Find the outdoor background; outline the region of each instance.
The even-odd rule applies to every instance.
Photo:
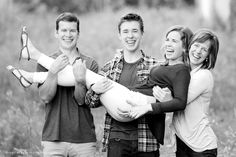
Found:
[[[164,35],[167,28],[176,24],[189,26],[194,31],[202,27],[206,27],[214,30],[219,38],[220,44],[220,48],[216,66],[213,72],[215,83],[214,93],[211,104],[210,114],[212,125],[218,137],[218,149],[219,157],[236,157],[236,110],[235,106],[236,98],[236,38],[236,33],[234,30],[236,17],[235,10],[231,10],[231,15],[228,21],[221,20],[217,17],[210,22],[204,21],[197,5],[200,0],[160,0],[61,0],[55,1],[51,0],[1,0],[0,3],[0,157],[5,156],[42,156],[40,143],[41,139],[41,135],[44,119],[44,106],[38,96],[37,88],[35,85],[25,90],[16,79],[7,71],[5,67],[10,64],[31,71],[35,71],[35,62],[26,60],[18,61],[19,53],[21,48],[20,41],[20,35],[21,27],[26,25],[31,39],[35,46],[47,54],[49,54],[58,48],[54,35],[56,17],[63,11],[70,11],[77,14],[81,22],[80,27],[81,32],[78,46],[82,52],[95,58],[101,66],[113,57],[116,49],[121,47],[120,43],[117,36],[117,25],[120,17],[130,12],[139,13],[143,18],[145,31],[142,44],[142,48],[147,54],[155,57],[161,60],[162,55],[159,50]],[[106,156],[106,154],[99,152],[101,145],[101,140],[103,132],[104,110],[102,107],[97,109],[92,110],[94,117],[98,142],[98,149],[97,156]],[[170,147],[168,123],[169,125],[171,114],[169,114],[167,120],[167,127],[166,132],[165,145],[161,147],[161,156],[164,157],[174,156],[173,151]],[[221,12],[225,12],[224,7]],[[232,8],[236,8],[235,4]]]

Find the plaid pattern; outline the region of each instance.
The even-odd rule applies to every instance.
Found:
[[[159,149],[159,145],[157,141],[149,129],[146,121],[145,116],[143,117],[138,119],[138,151],[143,152],[148,152],[155,151]],[[102,75],[107,77],[116,82],[118,82],[119,79],[123,68],[123,60],[124,56],[122,50],[117,50],[115,57],[104,66],[99,73]],[[151,68],[156,64],[157,64],[157,60],[148,56],[147,56],[141,51],[143,56],[137,68],[138,81],[139,83],[143,83],[147,78],[149,74]],[[95,94],[90,88],[87,93],[85,99],[85,103],[90,107],[94,108],[95,107],[101,106],[101,103],[99,99],[99,95]],[[107,112],[105,121],[104,132],[103,141],[102,141],[104,148],[103,150],[106,150],[110,133],[110,130],[112,118]]]

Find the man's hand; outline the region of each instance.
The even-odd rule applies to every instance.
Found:
[[[112,82],[108,79],[104,77],[105,78],[103,78],[97,82],[92,86],[92,90],[97,94],[102,94],[106,92],[107,91],[112,88]]]
[[[86,80],[85,81],[86,77],[85,79],[86,75],[86,68],[87,70],[86,65],[86,61],[84,60],[83,62],[82,59],[78,59],[80,60],[76,60],[73,65],[73,72],[75,79],[76,82],[85,82]]]
[[[164,102],[172,100],[173,98],[171,94],[171,91],[167,88],[160,88],[159,86],[155,86],[154,88],[153,86],[153,96],[158,100],[161,102]]]
[[[120,107],[116,108],[118,109],[117,112],[121,117],[123,117],[130,118],[129,114],[131,110],[131,106],[124,108]]]
[[[133,102],[129,100],[125,101],[132,106],[129,112],[129,117],[135,119],[136,119],[142,116],[147,113],[147,112],[152,111],[152,107],[151,104],[141,105],[143,106],[136,106],[138,105]]]
[[[64,68],[65,68],[65,66],[69,64],[69,60],[67,56],[63,54],[62,54],[58,56],[53,63],[50,68],[49,71],[53,73],[54,74],[56,74]]]

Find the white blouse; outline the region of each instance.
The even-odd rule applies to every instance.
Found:
[[[193,150],[197,152],[201,152],[209,149],[213,149],[217,148],[217,138],[210,126],[208,118],[210,101],[211,99],[214,83],[213,77],[211,71],[206,69],[202,69],[199,67],[191,70],[191,78],[189,86],[188,97],[188,103],[185,109],[186,110],[175,112],[173,116],[172,126],[176,135],[187,145]]]

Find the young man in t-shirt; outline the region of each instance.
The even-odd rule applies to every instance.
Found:
[[[91,157],[95,156],[96,146],[96,141],[95,128],[90,108],[84,105],[84,97],[87,90],[83,80],[77,72],[79,71],[76,61],[77,57],[87,62],[86,63],[87,68],[95,72],[98,72],[98,65],[96,61],[89,57],[82,54],[80,50],[77,48],[77,44],[79,35],[79,19],[74,14],[65,12],[59,15],[56,21],[56,30],[55,35],[58,41],[58,49],[51,57],[55,58],[55,60],[48,72],[47,80],[44,83],[39,85],[39,94],[41,98],[45,103],[46,116],[42,136],[43,154],[45,157],[50,156],[78,156]],[[76,81],[75,86],[68,87],[64,87],[57,84],[57,73],[64,68],[68,64],[73,64],[74,70],[73,70]],[[47,70],[38,64],[37,71],[45,71]]]

